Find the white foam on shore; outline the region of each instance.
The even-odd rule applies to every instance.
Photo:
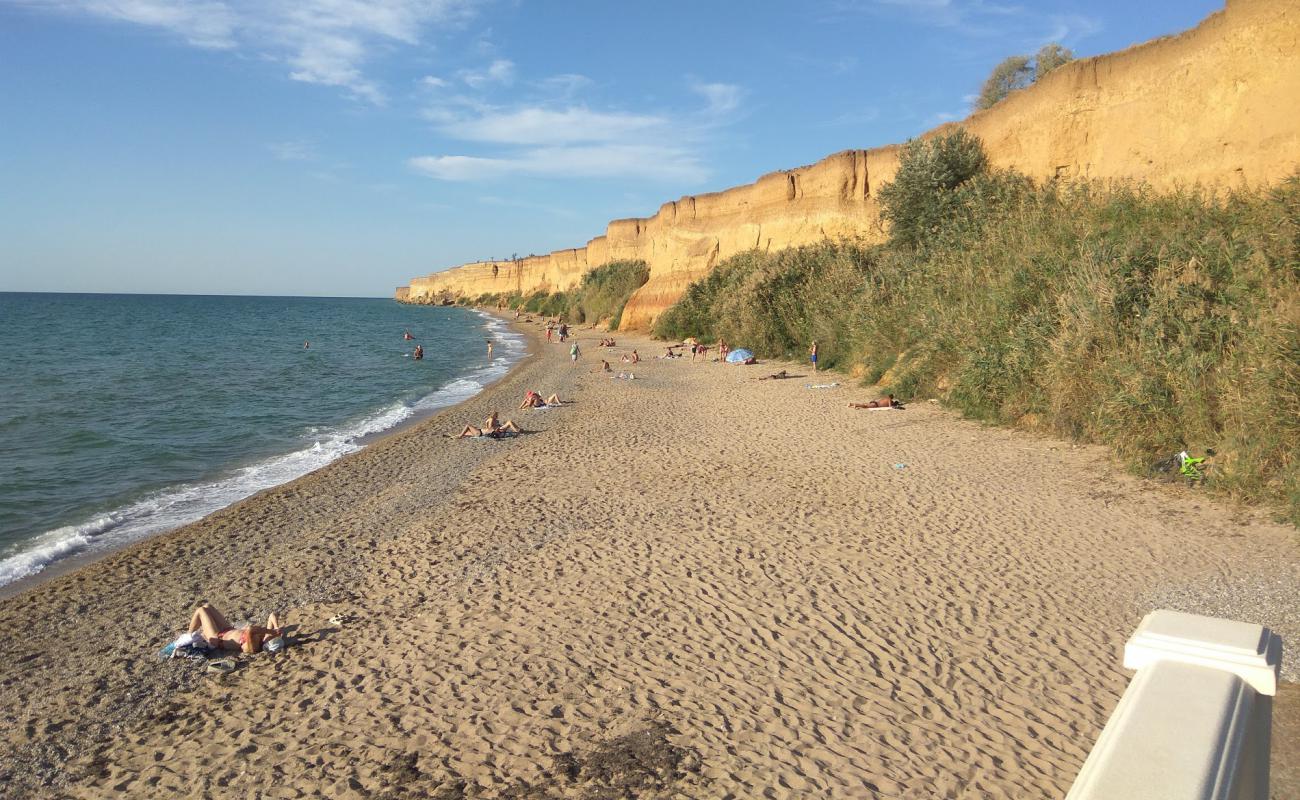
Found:
[[[53,563],[74,554],[110,550],[152,535],[188,524],[268,488],[286,483],[323,467],[341,457],[362,450],[361,439],[390,429],[417,414],[425,415],[468,399],[502,376],[523,356],[527,348],[523,337],[509,330],[505,322],[482,312],[487,333],[494,341],[494,357],[490,363],[454,380],[410,404],[396,403],[337,429],[315,428],[310,431],[311,443],[301,449],[253,463],[219,479],[169,487],[119,509],[97,515],[83,523],[52,529],[20,545],[21,550],[0,560],[0,586],[34,575]]]

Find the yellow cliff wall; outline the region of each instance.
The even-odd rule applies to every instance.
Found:
[[[1014,168],[1034,178],[1138,179],[1161,189],[1196,183],[1254,187],[1278,181],[1300,165],[1300,0],[1229,0],[1226,7],[1186,33],[1065,65],[1035,85],[960,123],[982,139],[995,166]],[[829,238],[882,239],[876,193],[897,171],[899,146],[840,152],[809,166],[769,174],[748,185],[665,203],[652,218],[615,220],[585,247],[509,262],[477,262],[416,279],[398,291],[398,300],[436,303],[440,298],[502,292],[563,291],[577,284],[588,270],[614,260],[639,259],[648,262],[651,278],[630,300],[621,320],[624,327],[645,327],[719,261],[754,247],[769,250],[814,243]]]

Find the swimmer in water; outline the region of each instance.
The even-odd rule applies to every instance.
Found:
[[[416,345],[413,355],[414,360],[422,360],[424,353],[423,349],[421,345]]]
[[[309,349],[310,345],[309,341],[305,341],[304,344],[304,349]]]
[[[408,331],[405,331],[403,336],[404,340],[413,340],[414,338],[412,334]]]
[[[487,344],[487,354],[490,358],[493,353],[493,342],[490,340],[486,340]]]

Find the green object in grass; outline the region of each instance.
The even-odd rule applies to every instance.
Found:
[[[1203,472],[1197,467],[1206,461],[1205,457],[1191,457],[1185,450],[1179,453],[1180,464],[1180,474],[1192,480],[1199,480],[1203,478]]]

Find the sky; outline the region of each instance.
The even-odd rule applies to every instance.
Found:
[[[352,296],[386,296],[410,278],[466,262],[581,246],[616,218],[651,215],[665,201],[754,181],[764,173],[808,164],[834,152],[904,141],[942,122],[965,117],[981,82],[1001,59],[1057,41],[1084,58],[1190,28],[1223,4],[1204,0],[819,0],[796,2],[531,0],[0,0],[0,290]]]

